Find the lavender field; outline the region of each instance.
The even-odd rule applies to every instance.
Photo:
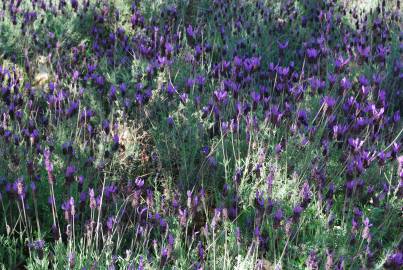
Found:
[[[403,269],[403,127],[401,117],[403,110],[403,4],[399,0],[78,0],[0,0],[0,269],[195,269],[199,270],[374,269]]]

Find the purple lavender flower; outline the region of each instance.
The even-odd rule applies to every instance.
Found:
[[[349,138],[348,141],[348,143],[352,149],[354,153],[358,153],[361,149],[364,143],[364,141],[359,139],[360,138]]]
[[[326,257],[325,270],[329,270],[333,269],[334,263],[334,255],[332,251],[328,249],[326,249]]]
[[[200,261],[203,262],[205,258],[205,252],[202,244],[200,240],[197,247],[198,249],[198,256]]]
[[[110,100],[111,101],[115,101],[117,97],[116,98],[117,91],[116,87],[113,85],[111,85],[110,90],[108,96]]]
[[[76,173],[76,169],[74,165],[68,165],[65,172],[65,176],[66,184],[71,184],[74,180],[74,174]]]
[[[116,218],[114,216],[110,216],[110,218],[109,216],[106,223],[106,227],[109,233],[111,233],[115,224],[116,224]]]
[[[279,227],[281,222],[283,218],[283,212],[281,208],[278,208],[275,213],[273,217],[273,224],[274,228],[278,228]]]
[[[22,177],[18,178],[17,178],[15,182],[13,184],[13,189],[18,196],[22,200],[24,200],[26,193],[24,185],[24,182]]]
[[[196,32],[194,30],[192,25],[188,25],[188,27],[186,29],[186,33],[188,38],[191,43],[193,43],[195,41],[196,37]]]
[[[186,227],[188,215],[187,213],[187,210],[185,209],[181,210],[183,209],[179,209],[179,219],[180,225],[184,227],[185,225]]]
[[[76,0],[71,0],[70,3],[71,1],[71,5],[75,12],[77,12],[78,6],[78,1]]]
[[[50,159],[51,157],[51,153],[49,149],[46,149],[43,154],[45,158],[44,163],[45,161],[45,167],[48,173],[52,173],[53,171],[53,164],[52,164]]]
[[[386,269],[390,269],[397,270],[402,268],[403,264],[403,253],[400,251],[396,251],[396,252],[390,255],[389,256],[384,264],[384,266]]]
[[[357,49],[360,59],[364,61],[368,59],[370,55],[370,52],[371,48],[369,46],[365,47],[364,47],[360,45],[359,46],[358,44]]]
[[[298,203],[298,205],[294,207],[293,212],[293,217],[292,215],[293,222],[298,222],[298,221],[303,210],[303,209]]]
[[[255,201],[255,205],[260,209],[264,209],[264,203],[263,192],[260,191],[256,191]]]
[[[319,268],[319,264],[316,251],[310,251],[309,255],[307,259],[306,264],[307,268],[311,270],[318,270]]]
[[[371,242],[371,238],[372,238],[370,233],[370,229],[373,225],[370,223],[368,218],[365,218],[365,220],[363,222],[364,227],[362,233],[362,238],[366,240],[367,240],[368,243]]]
[[[309,62],[314,63],[319,55],[319,52],[314,48],[308,48],[306,52],[307,57]]]
[[[73,252],[69,252],[68,257],[68,264],[70,269],[74,269],[75,267],[76,262],[75,259],[75,253]]]
[[[253,102],[253,107],[256,108],[258,103],[259,103],[260,99],[261,98],[260,93],[254,91],[251,93],[251,97]]]
[[[326,95],[323,99],[322,103],[324,107],[324,112],[328,114],[329,114],[333,111],[332,110],[336,103],[336,101],[333,97],[327,96]]]
[[[344,77],[343,77],[340,82],[340,86],[343,93],[344,93],[351,89],[352,88],[352,84],[348,78]]]
[[[285,51],[283,50],[287,49],[289,42],[287,39],[286,41],[282,42],[277,41],[278,46],[280,50]]]
[[[302,208],[306,208],[309,203],[310,203],[312,195],[312,193],[309,186],[308,182],[304,182],[303,186],[302,187],[300,192],[300,196],[302,200],[301,205]]]
[[[95,209],[97,205],[95,195],[94,189],[90,188],[89,191],[90,203],[89,207],[90,205],[90,209],[94,210]]]
[[[341,73],[345,68],[348,64],[350,60],[349,58],[345,59],[344,59],[342,55],[340,55],[335,59],[334,63],[336,72],[339,73]]]
[[[227,99],[227,92],[223,90],[216,90],[215,92],[214,90],[214,95],[219,105],[220,104],[224,104]]]

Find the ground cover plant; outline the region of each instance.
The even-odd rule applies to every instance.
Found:
[[[401,269],[403,264],[403,224],[402,220],[403,170],[401,113],[403,102],[403,42],[401,1],[271,0],[160,0],[0,0],[0,269],[368,269]]]

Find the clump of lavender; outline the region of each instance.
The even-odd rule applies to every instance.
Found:
[[[33,265],[46,262],[45,250],[55,251],[52,264],[72,269],[79,267],[143,268],[226,268],[294,268],[301,263],[302,249],[310,247],[304,266],[310,269],[374,268],[376,264],[391,269],[401,269],[401,250],[388,235],[398,235],[403,182],[400,111],[402,68],[400,56],[402,49],[400,1],[381,1],[369,10],[359,5],[353,8],[342,1],[269,1],[189,1],[185,6],[175,2],[125,1],[15,1],[0,1],[1,56],[0,63],[0,159],[0,201],[3,214],[0,223],[7,241],[29,249],[15,252],[8,268],[18,267],[12,261],[18,259]]]

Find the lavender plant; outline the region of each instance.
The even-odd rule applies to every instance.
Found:
[[[326,0],[252,1],[204,0],[200,1],[0,0],[0,267],[7,269],[390,269],[401,269],[403,264],[402,217],[403,171],[401,110],[403,77],[402,51],[403,47],[401,0],[349,1]]]

